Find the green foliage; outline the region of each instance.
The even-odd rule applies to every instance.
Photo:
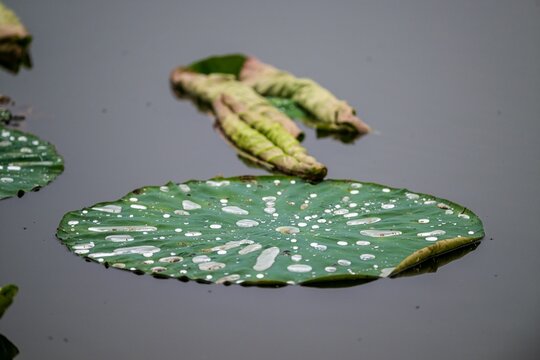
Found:
[[[187,67],[192,71],[203,74],[207,74],[217,73],[234,75],[237,78],[246,60],[246,56],[241,54],[229,54],[231,55],[218,56],[214,56],[206,58],[191,64]]]
[[[270,285],[300,284],[307,285],[330,285],[340,282],[361,282],[394,275],[429,258],[475,242],[484,236],[481,221],[469,210],[457,204],[431,196],[375,184],[344,180],[327,180],[314,185],[297,177],[264,176],[260,177],[219,178],[203,181],[195,180],[180,184],[169,183],[164,186],[150,186],[135,190],[117,201],[102,203],[66,214],[59,225],[57,236],[70,250],[83,257],[117,268],[162,277],[207,282]]]
[[[3,287],[0,287],[0,318],[2,317],[4,313],[11,304],[18,291],[18,287],[14,285],[10,284]]]
[[[6,198],[16,195],[21,196],[28,191],[34,191],[49,183],[61,173],[63,172],[64,167],[62,158],[57,154],[53,145],[33,135],[16,130],[9,129],[0,125],[0,199]]]

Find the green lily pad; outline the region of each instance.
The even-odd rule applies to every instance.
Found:
[[[11,341],[1,334],[0,335],[0,359],[5,360],[10,360],[14,358],[19,354],[19,350],[17,348]]]
[[[163,186],[150,186],[135,190],[117,201],[102,203],[66,214],[59,225],[57,236],[70,250],[83,257],[117,268],[161,277],[221,283],[239,283],[247,285],[277,285],[292,284],[317,285],[342,281],[366,281],[395,275],[431,257],[474,243],[484,236],[481,220],[469,210],[457,204],[428,195],[376,184],[345,180],[326,180],[315,185],[295,177],[275,176],[218,178],[205,181],[194,180],[181,184],[169,183]]]
[[[246,55],[240,54],[230,54],[228,55],[218,56],[214,56],[207,58],[201,60],[188,65],[188,69],[195,72],[203,74],[207,74],[218,73],[234,75],[237,79],[239,76],[243,66],[247,59]]]
[[[7,309],[12,304],[13,300],[16,295],[18,291],[18,287],[14,285],[10,284],[2,287],[0,287],[0,318],[2,317],[4,313]]]
[[[0,126],[0,199],[6,198],[16,195],[20,197],[27,191],[36,191],[56,178],[59,174],[63,172],[64,167],[62,158],[58,155],[53,145],[31,134],[15,130]]]

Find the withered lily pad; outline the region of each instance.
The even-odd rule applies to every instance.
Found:
[[[315,185],[296,177],[276,176],[219,178],[204,181],[194,180],[181,184],[169,183],[163,186],[149,186],[134,191],[116,201],[102,203],[66,214],[59,225],[57,236],[70,250],[83,257],[117,268],[161,277],[197,280],[201,282],[232,283],[251,285],[277,285],[292,284],[317,285],[341,281],[365,281],[395,275],[429,258],[475,242],[484,236],[481,220],[469,210],[457,204],[428,195],[376,184],[344,180],[326,180]]]
[[[31,59],[29,53],[29,48],[32,38],[15,13],[0,2],[0,66],[11,72],[16,73],[20,70],[21,67],[31,67]]]
[[[28,191],[34,191],[49,183],[61,173],[63,172],[64,167],[62,158],[58,155],[53,145],[31,134],[7,128],[0,125],[0,199],[17,195],[21,196]]]

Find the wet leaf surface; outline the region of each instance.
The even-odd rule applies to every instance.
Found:
[[[428,195],[376,184],[344,180],[327,180],[315,185],[295,177],[275,176],[219,178],[204,181],[194,180],[181,184],[169,183],[163,186],[150,186],[135,190],[117,201],[102,203],[66,214],[59,225],[57,236],[71,251],[85,258],[117,268],[161,277],[208,282],[269,286],[291,284],[320,285],[344,282],[363,282],[383,277],[393,276],[430,258],[472,244],[484,236],[481,222],[475,214],[460,205]]]
[[[57,153],[53,145],[31,134],[20,131],[7,128],[0,125],[0,199],[11,197],[16,195],[20,197],[26,192],[31,191],[36,191],[56,178],[64,170],[63,160]]]

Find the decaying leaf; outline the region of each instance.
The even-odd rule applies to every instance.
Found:
[[[290,99],[310,113],[316,121],[317,127],[325,130],[355,132],[362,134],[370,132],[370,127],[356,116],[356,111],[344,101],[338,99],[329,91],[311,79],[305,78],[298,78],[291,74],[264,63],[253,57],[248,57],[244,63],[239,74],[239,79],[253,88],[261,95]]]
[[[236,80],[229,74],[200,74],[184,68],[179,68],[173,72],[171,80],[174,86],[181,91],[186,92],[210,105],[216,117],[218,126],[225,137],[237,150],[240,155],[258,163],[269,169],[314,180],[320,180],[326,175],[327,171],[326,167],[307,154],[306,150],[300,144],[296,138],[302,133],[292,120],[247,86]]]
[[[29,53],[29,46],[32,40],[31,36],[14,12],[0,2],[0,65],[9,71],[16,73],[20,70],[21,67],[31,67],[31,61]]]

